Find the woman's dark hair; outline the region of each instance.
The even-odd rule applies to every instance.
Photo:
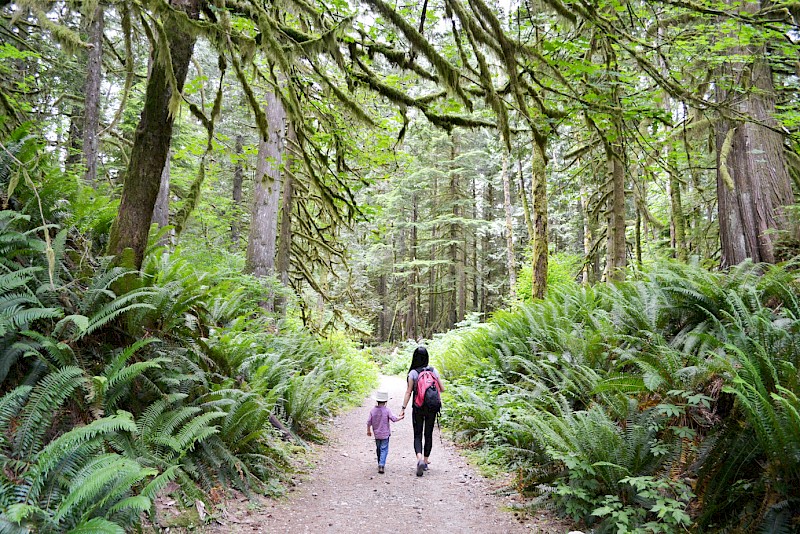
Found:
[[[411,363],[409,371],[423,367],[427,367],[429,362],[429,356],[426,347],[422,346],[418,346],[415,350],[413,354]]]

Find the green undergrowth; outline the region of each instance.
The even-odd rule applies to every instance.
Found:
[[[443,422],[460,443],[491,470],[500,467],[514,474],[517,488],[532,498],[533,505],[551,507],[593,532],[794,532],[800,525],[800,378],[800,307],[798,275],[794,265],[779,267],[745,264],[723,274],[674,263],[660,263],[620,284],[580,287],[566,284],[551,292],[545,300],[496,314],[491,321],[444,337],[432,353],[448,384]]]
[[[97,252],[94,239],[73,226],[49,227],[50,251],[37,222],[15,210],[0,212],[0,495],[0,532],[120,532],[135,527],[143,515],[152,517],[154,498],[168,487],[179,487],[175,494],[187,507],[204,500],[212,510],[215,498],[233,488],[245,493],[278,493],[291,470],[293,451],[305,441],[323,439],[321,423],[338,410],[361,401],[376,383],[376,366],[342,333],[334,332],[323,340],[307,332],[289,310],[284,320],[260,308],[266,292],[263,282],[238,272],[234,263],[207,257],[202,263],[188,250],[168,254],[154,242],[140,273],[114,266]]]

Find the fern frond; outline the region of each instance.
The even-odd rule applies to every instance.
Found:
[[[99,456],[85,466],[76,476],[70,484],[70,491],[66,498],[60,503],[53,517],[54,521],[59,522],[80,508],[84,510],[83,506],[87,506],[91,509],[103,503],[108,496],[117,494],[120,489],[127,490],[141,480],[156,473],[154,470],[144,468],[133,460],[112,453]]]
[[[130,413],[120,411],[115,415],[109,416],[96,420],[85,426],[76,427],[52,441],[42,449],[37,458],[37,469],[40,475],[45,475],[62,456],[68,454],[84,443],[97,437],[119,432],[136,432],[136,426]]]
[[[68,531],[67,534],[125,534],[125,529],[121,526],[106,519],[101,517],[96,517],[82,522]]]
[[[179,467],[176,465],[172,465],[163,472],[152,479],[145,487],[142,491],[141,495],[151,500],[155,499],[161,490],[165,488],[171,481],[175,480],[178,476]]]
[[[182,450],[191,449],[197,441],[201,441],[214,434],[218,433],[219,429],[215,427],[208,426],[209,423],[215,419],[224,418],[226,414],[222,412],[209,412],[195,418],[184,426],[176,437],[177,442]]]
[[[39,450],[42,437],[48,429],[53,417],[66,399],[72,394],[74,390],[83,385],[85,378],[82,370],[76,367],[66,367],[44,377],[34,388],[27,403],[20,415],[20,421],[13,440],[14,446],[14,454],[18,457],[28,457]]]

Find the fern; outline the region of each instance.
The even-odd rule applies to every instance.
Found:
[[[63,456],[78,448],[85,443],[98,437],[123,431],[130,432],[136,432],[136,426],[128,412],[120,412],[115,415],[96,420],[88,425],[74,428],[51,442],[41,450],[37,457],[36,469],[39,476],[45,476],[56,462]]]
[[[0,450],[5,450],[8,445],[8,435],[11,433],[9,427],[9,422],[18,415],[21,408],[28,398],[32,390],[31,386],[22,385],[17,387],[0,398]]]
[[[67,534],[125,534],[125,529],[117,524],[100,517],[96,517],[86,521],[84,521],[69,530]]]
[[[68,495],[59,505],[53,517],[54,521],[59,522],[76,512],[76,508],[81,510],[83,515],[91,514],[93,509],[104,506],[108,499],[113,499],[130,490],[132,486],[146,477],[155,474],[154,470],[143,469],[138,463],[115,454],[107,454],[97,457],[86,465],[75,477],[70,485],[70,491]]]
[[[154,358],[149,360],[126,365],[128,361],[137,351],[150,344],[160,342],[155,338],[148,338],[137,342],[123,350],[109,362],[100,378],[96,393],[102,400],[105,410],[110,411],[116,409],[117,404],[126,392],[135,378],[152,369],[160,369],[162,364],[170,363],[167,358]]]
[[[14,454],[18,457],[29,456],[40,448],[42,438],[49,427],[50,422],[63,402],[71,395],[73,391],[84,384],[85,378],[81,369],[74,367],[64,367],[64,368],[48,375],[36,385],[31,394],[30,399],[21,412],[19,424],[13,442]]]

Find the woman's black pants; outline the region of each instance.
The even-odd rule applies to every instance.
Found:
[[[426,414],[415,408],[412,413],[412,418],[414,437],[414,448],[416,454],[423,453],[424,457],[429,457],[432,449],[433,428],[437,414]],[[424,435],[424,449],[423,446],[423,433]]]

